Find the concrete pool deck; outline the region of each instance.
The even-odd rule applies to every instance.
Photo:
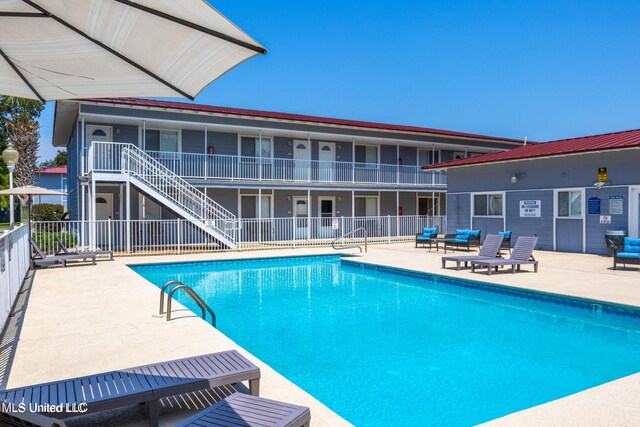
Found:
[[[158,313],[158,289],[128,268],[126,264],[234,259],[296,255],[336,254],[331,248],[291,250],[118,258],[114,261],[101,261],[98,265],[43,269],[35,272],[25,307],[20,312],[16,336],[7,333],[2,342],[0,360],[6,369],[1,378],[5,389],[194,355],[237,348],[260,367],[262,373],[261,396],[311,407],[313,426],[334,426],[351,425],[328,408],[206,323],[187,311],[177,311],[175,320],[167,323]],[[528,266],[525,271],[514,275],[502,272],[489,276],[484,273],[472,274],[469,270],[440,269],[441,253],[413,247],[413,243],[369,246],[369,252],[352,260],[482,281],[490,283],[640,307],[640,269],[611,270],[612,259],[593,255],[535,252],[541,270],[535,275]],[[640,373],[565,398],[492,421],[487,425],[635,425],[640,417]],[[77,425],[101,425],[108,419],[110,425],[121,426],[147,425],[142,408],[133,407],[77,419]],[[161,412],[161,425],[171,425],[200,407],[187,398],[170,402]]]

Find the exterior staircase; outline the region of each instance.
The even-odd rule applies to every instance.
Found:
[[[150,196],[182,217],[188,220],[230,249],[236,248],[235,233],[237,221],[235,215],[210,198],[137,147],[131,144],[122,144],[120,152],[120,161],[121,173],[128,175],[131,183]]]

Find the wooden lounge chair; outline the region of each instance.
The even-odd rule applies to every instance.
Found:
[[[461,262],[464,262],[465,269],[467,267],[469,262],[476,260],[494,259],[499,256],[499,253],[503,239],[503,235],[487,235],[478,255],[454,256],[442,256],[442,268],[445,268],[446,261],[452,261],[456,262],[456,270],[460,270],[460,266]]]
[[[420,245],[429,245],[429,249],[431,249],[435,238],[437,238],[438,226],[431,228],[424,227],[422,233],[416,234],[415,246],[416,248]]]
[[[298,427],[309,426],[310,420],[310,412],[308,408],[267,399],[235,393],[180,423],[175,427],[207,427],[232,426],[255,427]]]
[[[528,236],[519,236],[509,259],[500,258],[481,260],[476,260],[470,261],[472,272],[475,272],[475,267],[487,267],[488,274],[491,275],[491,271],[493,267],[497,271],[499,266],[511,266],[511,272],[515,273],[516,269],[520,270],[521,265],[526,264],[533,264],[535,273],[538,271],[538,261],[536,261],[532,255],[533,251],[538,239],[537,236],[530,237]]]
[[[84,251],[79,252],[77,251],[70,251],[64,244],[57,235],[53,237],[58,245],[59,250],[55,255],[74,254],[96,254],[96,256],[101,255],[105,255],[109,256],[109,260],[113,260],[113,250],[106,250]]]
[[[64,405],[62,412],[49,412],[45,409],[37,414],[46,417],[54,415],[58,420],[80,415],[76,412],[67,411],[67,406],[79,408],[81,404],[86,404],[87,414],[142,403],[147,405],[150,427],[158,426],[158,400],[164,398],[179,394],[248,381],[251,394],[257,396],[259,392],[260,369],[233,349],[232,350],[141,366],[99,374],[1,391],[0,395],[1,411],[9,415],[16,415],[7,409],[22,402],[28,409],[30,404],[51,405]]]
[[[63,267],[66,267],[66,263],[71,260],[78,261],[87,261],[91,260],[95,266],[96,260],[96,253],[73,253],[67,254],[47,255],[36,243],[32,238],[29,238],[30,244],[37,254],[31,258],[31,267],[34,268],[38,266],[47,266],[58,263],[62,263]]]

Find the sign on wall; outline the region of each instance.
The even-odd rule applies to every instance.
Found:
[[[611,224],[611,216],[609,215],[600,215],[600,224]]]
[[[612,195],[614,196],[609,196],[609,214],[612,215],[621,215],[624,213],[624,209],[623,204],[624,200],[622,195]]]
[[[601,202],[600,198],[596,197],[590,197],[588,200],[587,206],[588,210],[588,214],[593,214],[600,215],[601,211]]]
[[[541,217],[541,200],[520,200],[520,217]]]

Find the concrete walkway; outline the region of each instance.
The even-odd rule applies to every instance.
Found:
[[[17,322],[16,336],[6,334],[0,356],[6,367],[3,384],[8,388],[50,381],[216,351],[238,349],[260,367],[262,372],[261,396],[311,407],[313,426],[340,426],[349,424],[329,409],[206,323],[186,311],[175,320],[167,322],[157,314],[159,290],[128,268],[127,264],[263,257],[333,253],[332,249],[300,249],[252,252],[125,258],[100,262],[96,265],[37,270],[26,305]],[[442,254],[414,248],[413,244],[371,245],[368,253],[353,260],[484,281],[491,283],[640,307],[640,269],[612,271],[610,258],[588,255],[536,252],[536,257],[540,262],[540,273],[524,272],[513,275],[501,272],[490,277],[483,273],[473,274],[469,271],[442,270],[439,265]],[[494,421],[495,425],[593,425],[593,420],[606,420],[608,425],[634,425],[640,417],[640,375],[636,375]],[[82,418],[71,425],[99,425],[130,426],[147,424],[142,407],[132,407]],[[161,413],[161,425],[171,425],[201,407],[196,398],[175,399],[167,403]]]

